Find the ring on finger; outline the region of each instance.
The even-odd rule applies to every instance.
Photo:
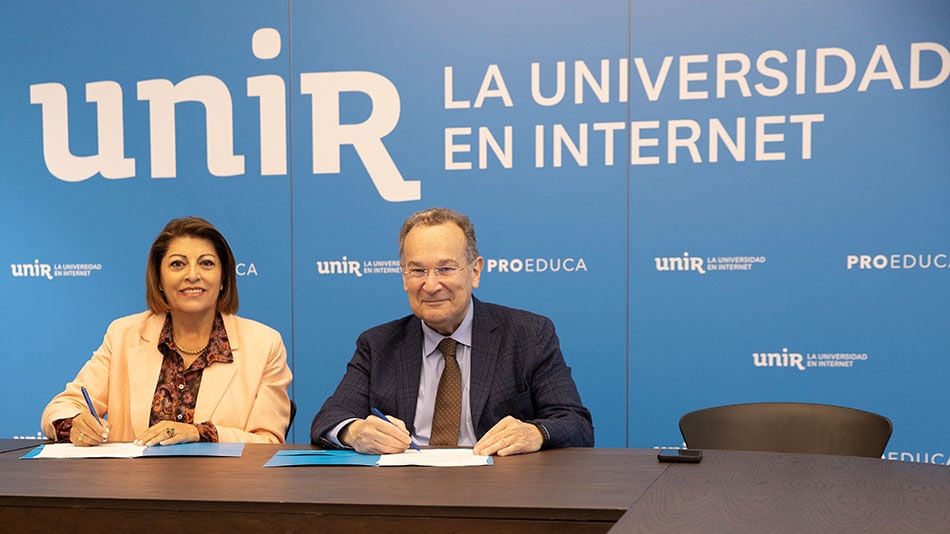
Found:
[[[169,438],[175,435],[175,429],[172,427],[170,426],[166,428],[166,433]]]
[[[82,432],[79,433],[78,441],[82,442],[84,439],[84,433]]]

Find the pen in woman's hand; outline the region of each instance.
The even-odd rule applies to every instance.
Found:
[[[84,397],[86,403],[91,413],[101,426],[102,422],[98,415],[96,410],[86,389],[84,386],[81,386],[81,390]]]
[[[103,424],[103,422],[99,416],[97,412],[85,386],[81,386],[81,391],[91,414],[95,419],[100,426],[104,428],[102,435],[102,440],[107,441],[108,439],[108,431]],[[83,434],[84,433],[80,432],[80,441],[84,440],[83,439]]]

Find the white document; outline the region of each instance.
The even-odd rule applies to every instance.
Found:
[[[434,466],[439,467],[472,466],[492,465],[491,456],[475,455],[472,449],[458,448],[460,449],[435,449],[409,450],[403,453],[381,455],[377,465],[382,466]]]
[[[131,443],[107,443],[96,446],[86,447],[81,447],[68,443],[43,444],[41,452],[30,458],[133,458],[143,456],[146,447],[135,445]]]

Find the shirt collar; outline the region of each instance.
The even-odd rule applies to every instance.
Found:
[[[460,326],[449,336],[457,342],[466,346],[471,347],[473,316],[473,303],[470,298],[466,313]],[[420,321],[422,326],[424,338],[424,355],[430,355],[435,351],[440,341],[447,336],[442,335],[426,325],[424,321]]]

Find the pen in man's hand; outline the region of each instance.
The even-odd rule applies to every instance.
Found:
[[[81,390],[91,414],[92,414],[101,426],[102,422],[98,415],[96,410],[86,389],[84,386],[81,386]]]
[[[372,414],[390,424],[396,425],[392,421],[385,416],[381,411],[374,407],[372,407],[371,410]],[[410,442],[410,447],[415,450],[419,451],[420,449],[418,445],[412,439]]]

